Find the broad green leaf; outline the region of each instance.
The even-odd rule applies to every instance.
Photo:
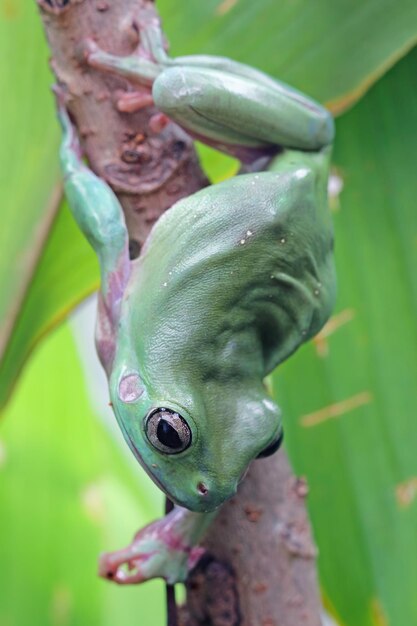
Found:
[[[48,66],[48,54],[34,1],[10,0],[0,2],[0,91],[2,95],[0,123],[0,188],[1,224],[0,247],[1,251],[0,274],[0,356],[4,349],[32,275],[59,201],[59,190],[56,186],[58,180],[57,149],[57,128],[50,91],[51,77]]]
[[[326,102],[334,112],[340,112],[352,104],[390,67],[417,42],[417,3],[413,0],[280,0],[211,0],[182,3],[179,9],[177,0],[157,0],[171,46],[171,53],[177,55],[201,53],[230,56],[237,60],[251,64],[305,91],[322,102]]]
[[[276,396],[284,411],[287,444],[297,472],[307,475],[310,486],[309,506],[320,551],[319,562],[324,593],[345,626],[395,626],[417,624],[417,422],[416,418],[417,344],[417,225],[415,164],[416,160],[417,92],[414,88],[417,63],[417,51],[414,51],[377,84],[359,104],[338,122],[334,162],[344,186],[339,199],[341,207],[334,213],[339,290],[337,309],[330,323],[314,342],[303,348],[277,371],[274,378]]]
[[[413,206],[414,154],[413,135],[417,120],[417,103],[413,88],[417,55],[412,55],[370,92],[363,102],[340,121],[335,158],[345,185],[336,217],[340,295],[332,334],[315,345],[304,348],[279,371],[276,378],[277,395],[286,413],[287,441],[298,471],[308,474],[311,487],[310,504],[321,553],[320,566],[325,596],[347,626],[412,625],[416,620],[416,518],[417,470],[412,443],[415,439],[416,328],[415,323],[417,288],[415,280],[417,224]],[[13,318],[26,287],[31,285],[0,372],[0,399],[4,398],[29,351],[43,334],[96,283],[97,272],[92,255],[66,213],[59,216],[34,278],[30,280],[42,238],[53,216],[47,208],[56,181],[56,143],[45,50],[33,1],[9,0],[0,4],[0,82],[4,96],[0,130],[0,195],[3,211],[0,321]],[[79,483],[95,475],[88,462],[92,451],[78,441],[89,429],[78,420],[84,410],[79,397],[80,380],[65,394],[56,382],[70,375],[62,360],[69,347],[64,341],[39,368],[45,378],[26,378],[5,423],[3,446],[0,491],[2,518],[2,566],[0,624],[18,611],[20,623],[49,623],[45,607],[62,612],[77,597],[74,624],[98,623],[99,594],[85,586],[84,566],[79,555],[93,566],[97,534],[90,530],[90,546],[81,543],[82,523],[64,489],[75,492],[71,477],[74,471]],[[350,104],[416,41],[417,5],[409,0],[324,1],[229,0],[186,3],[179,11],[173,0],[159,1],[173,54],[225,54],[255,65],[330,103],[336,111]],[[119,493],[122,516],[133,516],[134,504],[119,482],[97,480],[112,501]],[[32,612],[25,612],[21,589],[30,590]],[[26,446],[20,456],[10,447],[9,438]],[[69,537],[61,558],[60,529]],[[117,463],[103,444],[104,463]],[[27,539],[28,517],[34,527],[34,538]],[[41,413],[35,412],[37,394],[42,393]],[[107,623],[123,623],[114,611]],[[24,466],[34,468],[29,483]],[[41,590],[40,578],[47,580],[47,592]],[[60,578],[65,581],[62,587],[51,587]],[[75,581],[69,595],[66,580]],[[50,574],[45,564],[56,561]],[[329,405],[333,412],[316,413]],[[20,572],[10,574],[16,561]],[[31,509],[22,508],[27,498]]]
[[[164,619],[163,585],[157,580],[142,587],[120,587],[97,578],[97,558],[101,551],[123,548],[143,524],[160,515],[162,508],[162,499],[158,489],[149,490],[148,479],[138,465],[129,463],[118,444],[125,445],[119,433],[110,435],[106,427],[92,415],[86,397],[83,379],[73,340],[66,324],[49,337],[30,364],[0,426],[0,624],[18,626],[116,626],[130,626],[135,623],[150,626],[162,626]]]
[[[6,403],[17,377],[27,358],[41,337],[66,316],[70,310],[92,291],[98,284],[98,263],[92,250],[80,232],[67,206],[64,204],[57,215],[33,276],[27,290],[26,295],[3,358],[0,362],[0,407]]]

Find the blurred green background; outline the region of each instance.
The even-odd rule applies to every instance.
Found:
[[[324,603],[337,622],[346,626],[412,626],[417,623],[417,436],[416,403],[417,360],[417,217],[416,204],[417,54],[417,5],[414,0],[257,0],[190,0],[186,3],[159,0],[160,9],[173,54],[220,53],[254,65],[285,80],[327,104],[338,117],[330,197],[336,231],[339,296],[334,316],[319,336],[282,366],[273,377],[274,393],[285,414],[286,445],[297,473],[306,475],[311,489],[308,502],[319,551],[319,566]],[[64,204],[60,207],[57,160],[58,133],[49,88],[52,81],[47,64],[48,55],[34,1],[0,0],[0,197],[2,212],[0,235],[0,400],[3,408],[0,433],[0,626],[106,624],[160,626],[164,623],[163,590],[158,582],[132,588],[117,588],[96,578],[97,553],[125,545],[139,527],[162,512],[162,497],[131,459],[109,417],[106,392],[83,374],[91,361],[80,361],[80,332],[88,332],[87,316],[56,325],[97,286],[98,274],[94,256],[77,230]],[[203,163],[214,181],[234,173],[234,162],[200,147]]]

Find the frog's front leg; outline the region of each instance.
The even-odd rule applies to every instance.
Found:
[[[181,507],[177,506],[162,519],[154,522],[139,531],[129,546],[117,552],[102,554],[99,565],[99,574],[103,577],[119,584],[137,584],[153,578],[161,577],[171,584],[184,581],[203,553],[203,549],[197,545],[216,513],[195,513]]]
[[[59,118],[63,132],[63,138],[60,150],[60,161],[64,176],[64,188],[69,205],[76,221],[98,256],[101,274],[101,292],[99,296],[98,318],[96,333],[97,350],[105,370],[109,373],[115,349],[115,334],[120,314],[121,301],[130,273],[130,263],[128,249],[128,235],[121,207],[115,195],[108,185],[82,163],[79,141],[65,106],[63,93],[57,87],[56,92]]]

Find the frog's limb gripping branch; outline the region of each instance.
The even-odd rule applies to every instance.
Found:
[[[138,48],[141,19],[157,19],[153,2],[145,0],[37,0],[52,54],[51,64],[59,84],[66,94],[66,105],[77,126],[83,150],[93,170],[113,187],[124,211],[132,257],[137,255],[153,224],[163,212],[179,199],[193,193],[208,183],[199,166],[190,137],[174,124],[156,120],[147,85],[134,85],[126,78],[88,68],[78,54],[85,42],[91,40],[111,54],[128,57]],[[204,542],[208,555],[189,579],[187,604],[181,616],[182,626],[248,626],[253,623],[286,626],[320,626],[319,597],[315,571],[314,552],[304,506],[305,484],[292,477],[283,451],[270,458],[254,462],[236,498],[225,505],[209,531]]]
[[[134,584],[158,577],[162,577],[168,584],[186,580],[188,574],[196,565],[204,551],[198,544],[208,527],[215,514],[207,514],[195,513],[176,505],[171,511],[162,518],[153,522],[139,531],[130,545],[116,552],[103,554],[100,559],[99,568],[99,573],[103,578],[107,578],[119,584]]]
[[[83,150],[93,170],[115,190],[123,207],[130,238],[131,255],[136,257],[153,224],[163,212],[179,199],[196,191],[208,183],[198,163],[191,139],[177,126],[172,123],[164,125],[150,122],[158,112],[151,105],[149,87],[134,86],[125,78],[89,68],[85,58],[87,42],[120,56],[127,56],[137,49],[139,41],[138,21],[156,14],[153,3],[148,0],[36,0],[40,9],[52,55],[51,65],[59,84],[66,94],[66,106],[78,129]],[[132,107],[132,98],[135,104],[141,100],[144,107]],[[120,111],[116,105],[120,101]]]

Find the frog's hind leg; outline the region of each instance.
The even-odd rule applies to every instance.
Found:
[[[261,150],[276,146],[311,151],[316,151],[332,142],[334,133],[333,121],[329,113],[317,103],[283,83],[276,81],[257,71],[226,59],[214,58],[210,67],[210,57],[199,57],[200,61],[190,56],[175,60],[175,64],[163,70],[153,84],[153,94],[155,106],[192,134],[223,149],[222,145]]]
[[[128,249],[128,235],[121,206],[111,188],[91,171],[82,161],[79,140],[64,104],[62,94],[57,90],[58,115],[63,134],[60,152],[61,167],[64,175],[64,189],[72,213],[79,226],[98,256],[101,274],[101,292],[99,298],[99,312],[96,337],[98,353],[105,369],[109,371],[114,351],[114,337],[119,319],[121,302],[130,272],[130,265]]]
[[[311,151],[317,151],[332,142],[334,133],[332,116],[315,101],[287,85],[270,77],[258,70],[226,58],[203,55],[169,58],[165,52],[163,38],[158,21],[152,20],[140,24],[140,43],[136,52],[123,58],[106,53],[91,40],[85,42],[85,59],[93,67],[121,75],[152,90],[153,99],[157,108],[195,137],[224,151],[249,157],[249,161],[263,153],[267,154],[280,147]]]

